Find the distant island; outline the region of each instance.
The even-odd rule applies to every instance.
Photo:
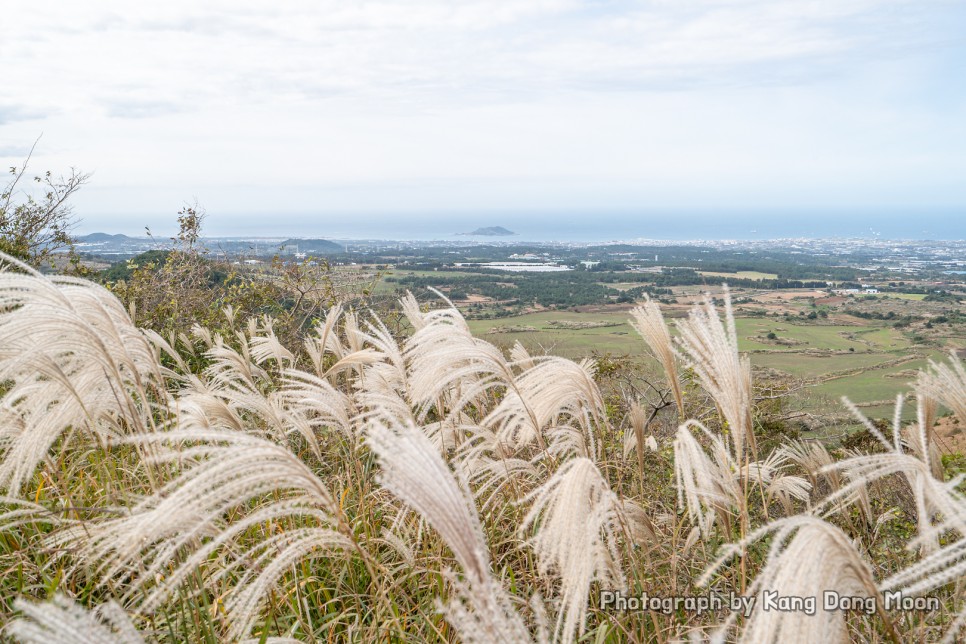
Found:
[[[510,236],[518,234],[501,226],[494,226],[490,227],[482,227],[468,233],[456,233],[457,235],[476,236]]]

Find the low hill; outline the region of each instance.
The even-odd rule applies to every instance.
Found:
[[[75,241],[83,243],[97,243],[110,242],[121,243],[134,239],[124,234],[111,234],[100,232],[96,232],[86,235],[77,237]]]
[[[324,239],[296,239],[292,238],[279,243],[279,247],[296,246],[299,252],[322,254],[334,254],[346,252],[343,245]]]

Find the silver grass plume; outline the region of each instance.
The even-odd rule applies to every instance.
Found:
[[[878,439],[885,449],[884,453],[861,454],[826,467],[822,471],[840,471],[849,482],[841,489],[825,498],[815,509],[836,508],[859,488],[872,481],[896,474],[901,474],[906,478],[913,494],[919,527],[919,534],[908,547],[924,547],[928,552],[938,548],[940,535],[948,529],[956,530],[960,535],[966,535],[966,500],[956,488],[960,480],[946,482],[934,476],[929,460],[902,450],[900,417],[902,395],[897,397],[896,421],[893,428],[893,441],[888,441],[848,399],[844,401],[853,413]],[[941,517],[939,523],[933,520]]]
[[[426,324],[425,316],[419,303],[411,292],[407,291],[406,295],[400,299],[400,304],[404,314],[412,326],[415,331],[419,330]]]
[[[346,436],[352,436],[354,429],[352,418],[356,411],[353,401],[345,394],[331,385],[329,381],[314,374],[293,369],[283,372],[283,386],[278,398],[284,405],[286,418],[288,422],[299,427],[301,433],[311,445],[317,445],[316,435],[323,434],[326,428],[331,428]]]
[[[809,502],[812,485],[803,478],[786,474],[782,469],[787,458],[779,451],[773,452],[766,460],[741,464],[730,454],[723,440],[697,421],[689,420],[679,428],[674,444],[676,480],[679,504],[686,507],[692,520],[699,525],[705,537],[709,536],[712,522],[716,518],[727,533],[732,515],[737,511],[740,519],[748,514],[744,488],[749,482],[761,487],[767,503],[773,500],[780,502],[786,514],[793,514],[793,500]],[[691,432],[691,427],[699,430],[710,443],[711,458]]]
[[[630,425],[629,430],[625,432],[623,443],[623,456],[626,460],[632,451],[636,451],[640,468],[644,468],[644,449],[654,452],[658,451],[658,443],[653,434],[644,435],[648,425],[648,414],[639,402],[635,401],[631,403],[627,419]]]
[[[606,588],[622,588],[626,586],[617,551],[617,534],[623,522],[620,502],[591,459],[580,457],[566,462],[539,488],[530,494],[524,502],[532,500],[531,508],[521,523],[521,534],[532,529],[533,534],[527,540],[537,556],[539,571],[543,574],[553,571],[561,577],[561,602],[555,632],[556,640],[571,641],[584,632],[590,584],[597,579]]]
[[[604,403],[599,390],[593,379],[593,361],[575,362],[559,357],[540,357],[527,360],[533,364],[518,375],[510,377],[506,394],[500,404],[480,423],[494,428],[501,442],[516,449],[542,441],[543,434],[558,434],[559,445],[556,451],[562,454],[569,453],[595,457],[597,448],[593,430],[602,423]],[[572,421],[580,431],[569,431],[567,420]]]
[[[271,359],[281,368],[292,365],[295,360],[294,354],[281,344],[274,331],[274,322],[269,316],[263,316],[260,323],[253,325],[253,332],[249,334],[249,342],[252,359],[255,363],[263,365]],[[257,322],[253,317],[251,322]]]
[[[104,288],[83,280],[66,277],[48,278],[0,253],[0,340],[0,382],[6,382],[0,402],[0,414],[5,418],[0,427],[0,489],[16,495],[58,439],[70,428],[72,440],[85,439],[103,443],[128,433],[153,429],[151,406],[157,402],[156,393],[162,378],[155,348],[132,322],[120,302]],[[23,272],[10,270],[11,265]]]
[[[524,369],[528,369],[534,366],[533,356],[529,352],[519,341],[516,341],[510,351],[510,358],[515,364]]]
[[[669,381],[678,409],[679,416],[684,417],[684,405],[676,361],[676,357],[671,336],[658,304],[645,295],[645,304],[632,310],[631,324],[643,339],[655,357],[661,364]]]
[[[313,375],[284,367],[288,360],[268,343],[260,349],[255,335],[247,346],[250,350],[237,351],[220,341],[204,354],[211,359],[211,365],[206,371],[204,380],[188,375],[187,380],[189,387],[179,400],[179,423],[182,429],[231,429],[270,436],[284,444],[292,434],[299,434],[316,454],[320,453],[315,427],[322,423],[334,424],[344,431],[350,414],[347,397]],[[257,364],[256,353],[268,360],[280,354],[280,366],[287,386],[280,392],[277,388],[277,377]],[[306,395],[314,398],[309,405],[304,404]]]
[[[730,294],[725,288],[725,322],[721,321],[710,296],[706,296],[704,304],[693,308],[688,319],[678,323],[680,337],[678,341],[689,364],[698,376],[703,387],[713,398],[727,423],[732,437],[735,458],[743,461],[747,443],[756,459],[757,449],[752,424],[752,411],[753,403],[751,365],[747,356],[740,356]]]
[[[450,411],[457,411],[471,402],[482,402],[482,395],[489,389],[503,385],[513,379],[511,368],[498,348],[487,342],[473,337],[464,319],[456,309],[440,309],[423,314],[422,324],[405,343],[405,355],[408,366],[410,403],[418,409],[417,418],[423,420],[433,406],[443,401]]]
[[[767,503],[775,499],[781,504],[786,516],[794,515],[793,500],[809,503],[812,486],[810,482],[804,478],[787,474],[782,469],[787,459],[783,454],[776,450],[763,461],[751,464],[746,467],[750,479],[756,481],[764,487]]]
[[[420,514],[440,535],[450,548],[464,573],[463,580],[449,575],[457,597],[440,609],[465,642],[528,642],[531,638],[522,620],[514,609],[506,592],[491,573],[488,547],[471,494],[459,484],[437,450],[420,430],[412,425],[390,427],[374,421],[368,428],[366,442],[379,459],[382,470],[379,476],[379,483]]]
[[[933,427],[935,423],[938,410],[938,401],[923,392],[918,392],[916,396],[917,407],[916,405],[917,422],[906,429],[905,433],[906,443],[914,454],[929,466],[933,476],[942,481],[945,475],[942,463],[942,456],[936,441],[935,433]]]
[[[324,483],[293,453],[278,444],[244,433],[229,431],[174,430],[162,433],[128,438],[127,442],[171,447],[158,453],[155,459],[187,466],[178,477],[133,507],[129,516],[59,533],[51,538],[51,545],[80,542],[88,559],[97,563],[98,575],[104,585],[120,579],[126,582],[125,602],[138,602],[141,610],[149,612],[157,608],[215,553],[220,553],[225,563],[208,583],[229,584],[225,602],[232,640],[246,636],[257,619],[262,599],[277,587],[280,579],[296,562],[329,555],[333,550],[348,550],[354,547],[338,507]],[[302,527],[274,532],[253,544],[242,537],[253,527],[283,523],[294,517]],[[163,583],[154,583],[163,574]]]
[[[344,356],[346,352],[339,339],[337,326],[343,311],[341,305],[336,304],[327,311],[323,322],[315,327],[314,332],[304,340],[303,345],[310,359],[316,375],[323,378],[326,372],[325,363],[325,356],[331,353],[337,360]]]
[[[690,420],[679,427],[674,443],[674,463],[679,505],[686,507],[690,517],[700,528],[703,535],[708,537],[715,516],[727,532],[733,509],[740,505],[743,497],[740,482],[737,474],[739,469],[721,439],[710,432],[698,421]],[[713,458],[708,457],[704,449],[691,432],[692,426],[701,431],[710,441]]]
[[[23,614],[8,624],[3,630],[4,634],[23,644],[143,644],[144,640],[122,608],[113,602],[104,604],[91,611],[59,594],[49,601],[40,603],[29,602],[19,599],[14,602],[14,607]]]
[[[775,451],[788,461],[796,464],[804,471],[810,482],[813,489],[817,487],[820,481],[825,481],[831,493],[838,492],[845,484],[842,473],[832,467],[835,461],[822,442],[818,440],[802,440],[790,440],[781,446]],[[842,507],[853,503],[857,504],[868,525],[875,523],[867,486],[858,484],[854,489],[854,497],[847,499],[843,499]]]
[[[871,570],[844,532],[837,527],[814,517],[799,516],[778,520],[758,529],[740,542],[726,546],[718,560],[713,563],[696,584],[705,587],[714,575],[734,556],[746,550],[749,545],[772,533],[773,538],[763,567],[747,590],[746,595],[759,595],[752,615],[741,631],[739,641],[751,643],[768,642],[849,642],[844,612],[838,610],[826,611],[822,608],[821,599],[825,591],[835,591],[841,595],[874,598],[877,611],[887,630],[894,634],[893,626],[884,610]],[[809,615],[804,611],[765,610],[762,592],[777,592],[778,596],[814,597],[819,599],[815,615]],[[736,613],[732,613],[721,629],[721,635],[734,624]]]
[[[953,411],[961,423],[966,424],[966,369],[961,361],[955,354],[951,354],[948,363],[940,363],[930,360],[927,369],[919,372],[916,390],[921,394],[940,402]]]

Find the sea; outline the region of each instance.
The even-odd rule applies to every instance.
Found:
[[[921,240],[966,240],[966,211],[962,211],[840,212],[783,209],[766,212],[702,211],[647,211],[631,213],[567,212],[517,212],[370,214],[349,213],[257,214],[228,214],[209,212],[205,224],[206,235],[214,237],[321,238],[336,240],[372,240],[532,242],[583,243],[651,240],[656,241],[818,239]],[[479,236],[467,234],[478,228],[501,226],[515,233],[511,236]],[[137,235],[138,231],[110,231]]]

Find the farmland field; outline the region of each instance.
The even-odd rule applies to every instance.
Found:
[[[903,299],[913,301],[922,301],[926,296],[925,294],[907,293],[881,293],[880,295],[899,299]]]
[[[898,329],[871,320],[862,326],[839,324],[815,324],[781,318],[739,317],[736,321],[740,349],[749,353],[753,366],[774,370],[808,383],[810,405],[842,411],[838,400],[845,395],[875,416],[890,416],[891,406],[867,404],[894,399],[897,393],[908,391],[912,371],[926,365],[927,358],[940,359],[945,352],[917,346]],[[644,344],[628,322],[630,311],[599,312],[545,311],[496,319],[468,320],[472,333],[506,349],[518,341],[533,353],[552,353],[576,359],[589,356],[593,352],[646,357]],[[768,340],[768,333],[775,333],[776,340]],[[905,415],[915,412],[910,406]]]
[[[774,279],[778,277],[777,274],[771,273],[767,273],[756,271],[739,271],[732,273],[709,271],[698,271],[699,274],[710,277],[718,277],[726,279],[730,278],[759,280],[764,279]]]
[[[474,334],[500,346],[510,346],[518,340],[530,351],[536,353],[552,353],[571,358],[587,357],[593,351],[627,354],[643,353],[644,344],[628,322],[629,313],[586,313],[549,311],[497,319],[467,321]],[[579,329],[555,327],[551,322],[603,323],[614,326],[597,326]],[[525,328],[531,327],[536,331],[515,331],[500,333],[502,329]]]

